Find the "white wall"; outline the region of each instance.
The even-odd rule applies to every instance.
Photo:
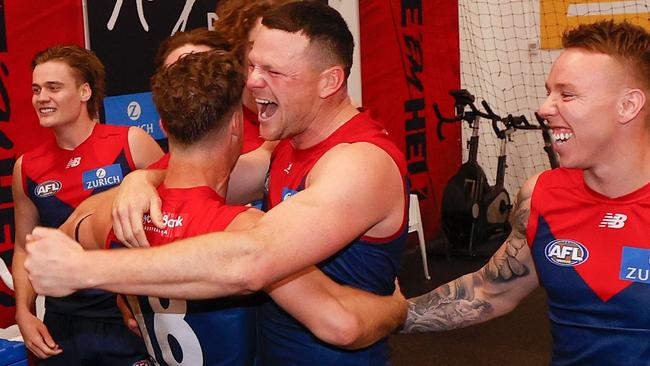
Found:
[[[353,65],[349,79],[348,88],[350,95],[357,104],[362,104],[361,70],[360,67],[361,62],[360,57],[360,46],[359,6],[358,1],[350,0],[329,0],[328,2],[330,6],[338,10],[346,21],[355,41],[355,48],[354,52]]]

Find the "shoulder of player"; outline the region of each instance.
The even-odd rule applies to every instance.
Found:
[[[517,197],[517,202],[522,202],[527,200],[529,201],[532,196],[538,180],[540,176],[543,172],[540,172],[528,178],[522,185],[519,190]]]
[[[14,164],[12,176],[12,187],[14,195],[18,193],[25,195],[23,185],[22,163],[25,155],[20,155],[17,159]]]
[[[335,195],[340,200],[344,200],[348,205],[375,206],[382,203],[387,208],[396,204],[404,190],[404,178],[397,164],[389,154],[378,146],[366,142],[358,143],[337,145],[320,158],[311,170],[307,178],[307,186],[311,189],[318,187],[317,194],[331,197]]]
[[[353,143],[347,143],[336,145],[325,153],[314,166],[314,170],[320,169],[330,169],[335,168],[350,169],[350,168],[362,171],[367,171],[371,169],[385,169],[389,170],[396,165],[394,159],[382,148],[370,142],[357,142]]]

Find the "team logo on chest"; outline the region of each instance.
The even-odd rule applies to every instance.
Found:
[[[104,187],[119,185],[123,178],[123,173],[120,164],[113,164],[106,166],[100,168],[83,172],[82,178],[84,190],[91,190]]]
[[[604,228],[617,229],[623,228],[628,217],[624,214],[618,213],[606,213],[599,225],[600,228]]]
[[[40,184],[35,187],[34,192],[35,195],[40,198],[45,198],[53,195],[57,193],[62,187],[61,182],[54,180],[50,180]]]
[[[81,157],[74,157],[69,160],[66,166],[66,169],[76,167],[80,165],[81,161]]]
[[[545,255],[548,260],[555,265],[567,267],[573,267],[583,263],[589,258],[589,252],[585,246],[578,242],[570,240],[554,240],[546,245],[545,250]]]

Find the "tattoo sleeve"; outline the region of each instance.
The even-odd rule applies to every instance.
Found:
[[[515,208],[510,218],[513,229],[506,241],[490,259],[486,265],[477,271],[466,275],[441,286],[434,290],[421,296],[409,299],[408,317],[401,332],[409,333],[448,330],[479,323],[499,315],[498,306],[493,301],[496,296],[505,295],[511,289],[518,286],[514,280],[530,275],[530,270],[521,260],[522,254],[527,253],[526,229],[530,211],[530,195],[520,191]]]

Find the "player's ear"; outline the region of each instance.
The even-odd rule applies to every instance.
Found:
[[[168,134],[168,133],[165,127],[165,124],[164,124],[162,119],[160,117],[159,120],[159,126],[165,135],[166,137]]]
[[[326,98],[336,93],[342,86],[345,82],[345,73],[343,69],[339,64],[334,66],[330,67],[321,72],[320,77],[319,84],[320,98]]]
[[[243,115],[242,108],[243,107],[239,106],[235,108],[230,119],[229,125],[230,127],[230,133],[231,137],[239,140],[243,141]]]
[[[618,110],[619,118],[619,123],[626,124],[636,118],[640,112],[644,107],[646,103],[646,96],[644,91],[640,89],[631,89],[626,91],[622,97],[619,102]]]
[[[83,83],[85,84],[82,84],[79,90],[80,92],[80,97],[83,102],[86,102],[91,98],[92,94],[92,90],[89,85],[88,83]]]

